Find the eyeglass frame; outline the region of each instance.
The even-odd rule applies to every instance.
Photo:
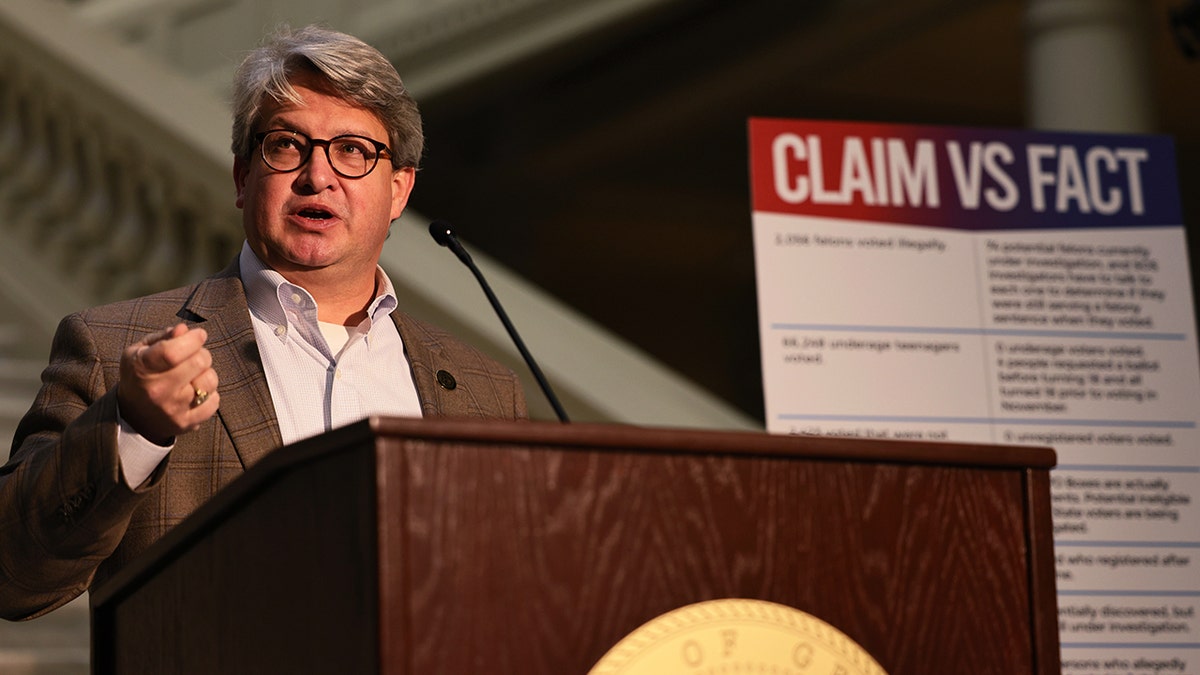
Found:
[[[307,164],[311,159],[314,149],[319,146],[323,147],[329,167],[338,175],[344,178],[352,180],[362,178],[372,173],[378,165],[381,158],[390,160],[393,156],[391,149],[385,144],[372,138],[356,134],[341,134],[328,139],[318,139],[296,130],[284,128],[277,128],[255,133],[252,138],[259,149],[259,153],[266,166],[279,173],[291,173],[299,170]],[[346,138],[360,139],[373,145],[376,151],[373,164],[367,171],[359,175],[351,175],[343,172],[336,167],[330,154],[330,147],[333,142]],[[267,159],[264,141],[267,136],[278,132],[287,133],[307,140],[308,144],[307,154],[303,156],[295,168],[288,169],[281,169],[276,167]]]

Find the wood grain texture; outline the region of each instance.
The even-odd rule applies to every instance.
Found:
[[[278,451],[266,471],[256,471],[249,480],[239,480],[152,547],[147,555],[93,594],[93,673],[215,674],[377,672],[377,613],[375,510],[375,463],[369,435],[360,434],[347,450],[332,453],[318,441]]]
[[[94,595],[97,664],[119,664],[96,672],[377,672],[389,675],[474,672],[583,675],[617,641],[656,616],[698,601],[731,597],[767,600],[799,608],[837,627],[865,649],[890,673],[1057,673],[1058,657],[1047,472],[1055,457],[1045,449],[852,441],[591,425],[491,424],[378,419],[273,453]]]
[[[874,655],[889,672],[1034,672],[1024,470],[922,464],[853,462],[738,453],[675,452],[653,448],[564,449],[514,445],[499,451],[492,445],[414,441],[404,443],[408,493],[405,510],[413,653],[406,672],[490,670],[533,673],[585,672],[611,645],[649,619],[686,604],[721,597],[757,598],[794,606],[832,623]]]

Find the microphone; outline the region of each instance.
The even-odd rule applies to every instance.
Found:
[[[444,220],[435,220],[429,224],[429,233],[439,245],[449,248],[471,271],[481,286],[488,299],[555,412],[559,420],[564,423],[569,422],[567,415],[533,357],[528,350],[483,275],[459,241],[449,223]]]

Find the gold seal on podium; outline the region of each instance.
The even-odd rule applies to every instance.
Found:
[[[780,675],[886,675],[885,671],[869,654],[843,633],[827,623],[802,611],[777,603],[745,599],[719,599],[685,606],[654,618],[625,637],[604,655],[590,671],[588,675],[658,675],[682,673],[710,674],[727,673],[769,673]]]

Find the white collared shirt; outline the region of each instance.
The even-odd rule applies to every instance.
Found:
[[[317,319],[317,303],[305,289],[290,283],[277,272],[266,267],[245,243],[240,256],[241,273],[255,335],[285,445],[374,415],[421,416],[421,407],[398,329],[390,316],[398,304],[391,282],[381,268],[376,267],[377,295],[367,309],[367,317],[356,327],[325,326],[331,336],[345,330],[345,344],[331,347]]]
[[[317,303],[306,290],[286,281],[279,273],[266,267],[245,242],[239,257],[240,274],[244,286],[255,336],[282,436],[285,445],[377,414],[422,417],[421,406],[399,331],[390,316],[398,304],[390,278],[377,266],[377,296],[367,308],[367,317],[356,327],[343,327],[317,322]],[[147,441],[121,420],[118,445],[123,473],[130,487],[142,484],[171,450]]]

